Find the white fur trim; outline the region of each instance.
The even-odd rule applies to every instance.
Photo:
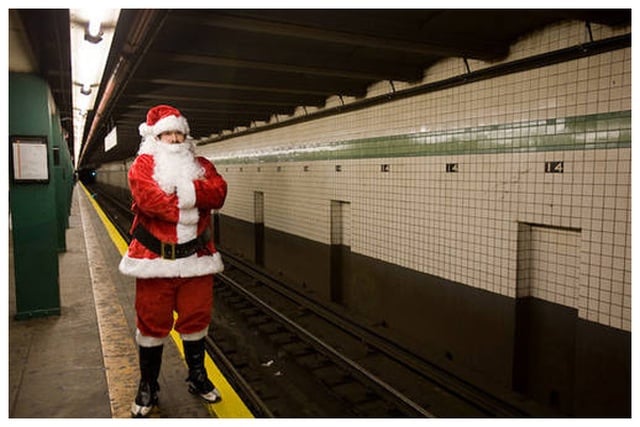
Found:
[[[208,326],[203,329],[203,330],[188,334],[180,334],[182,340],[185,341],[197,341],[207,336],[209,327]]]
[[[193,208],[196,204],[196,198],[195,187],[191,180],[183,180],[185,181],[178,182],[176,186],[176,192],[178,199],[178,208]]]
[[[145,122],[139,125],[139,132],[142,137],[152,136],[155,137],[166,131],[179,131],[188,136],[190,132],[188,122],[185,117],[181,116],[180,117],[171,115],[172,116],[167,116],[159,120],[152,126],[150,126]]]
[[[197,238],[197,224],[186,224],[181,221],[177,223],[176,227],[177,243],[185,243],[192,240]],[[182,215],[179,216],[182,217]]]
[[[199,212],[197,208],[192,208],[188,209],[179,209],[179,223],[189,225],[197,224],[199,219]]]
[[[145,139],[149,136],[155,137],[152,132],[151,128],[145,123],[147,122],[144,122],[139,125],[139,134]]]
[[[136,329],[135,339],[137,344],[142,347],[154,347],[164,345],[167,338],[167,336],[160,338],[150,336],[146,336],[142,335],[139,329]]]
[[[179,214],[179,218],[176,230],[178,243],[183,243],[195,239],[197,236],[197,225],[199,218],[199,214],[198,209],[194,207],[196,202],[195,188],[192,182],[188,180],[181,179],[177,181],[176,191],[176,195],[178,199]]]
[[[144,258],[133,258],[128,256],[128,251],[119,263],[119,271],[123,274],[140,278],[159,278],[182,277],[194,277],[218,273],[224,271],[224,265],[220,253],[217,252],[210,256],[203,256],[199,257],[195,254],[189,257],[181,258],[175,260],[171,260],[159,258],[152,259]]]

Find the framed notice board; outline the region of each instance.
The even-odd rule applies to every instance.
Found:
[[[45,183],[49,182],[48,151],[47,138],[44,136],[11,136],[10,141],[12,156],[13,180],[17,183]]]

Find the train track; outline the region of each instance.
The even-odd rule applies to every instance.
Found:
[[[517,418],[535,416],[526,404],[497,398],[414,355],[341,314],[311,300],[303,294],[272,277],[266,272],[224,251],[225,272],[216,275],[215,308],[206,350],[238,390],[253,413],[259,417],[374,417],[378,418],[423,417],[500,417]],[[128,206],[94,186],[91,191],[126,238],[132,219]]]
[[[277,388],[277,383],[285,380],[285,388],[292,389],[295,393],[269,393],[266,397],[282,416],[367,417],[433,417],[432,413],[345,354],[344,348],[335,348],[332,343],[311,331],[310,324],[316,329],[329,325],[307,308],[272,291],[237,266],[237,262],[230,262],[227,254],[227,271],[217,276],[216,298],[224,297],[224,303],[232,309],[234,325],[244,336],[251,334],[253,343],[259,342],[262,351],[255,354],[268,356],[250,362],[245,355],[239,366],[254,369],[275,367],[265,372],[270,372],[274,379],[260,377],[259,381],[274,383],[266,389],[272,391]],[[302,408],[302,412],[282,413],[292,408]],[[313,406],[318,413],[303,413]],[[233,347],[239,349],[237,331]],[[218,341],[216,334],[217,328],[213,328],[214,340]],[[222,332],[221,337],[224,343],[228,340]],[[241,321],[244,325],[237,327]]]

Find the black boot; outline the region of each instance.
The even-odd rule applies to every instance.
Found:
[[[208,378],[204,363],[204,338],[196,341],[183,341],[184,352],[186,361],[189,369],[189,375],[186,380],[189,384],[189,392],[198,395],[209,403],[217,402],[221,400],[220,394]]]
[[[137,394],[131,408],[132,415],[135,417],[146,417],[157,404],[158,400],[157,392],[160,388],[157,380],[159,375],[162,358],[163,345],[152,347],[145,347],[139,346],[139,364],[141,377]]]

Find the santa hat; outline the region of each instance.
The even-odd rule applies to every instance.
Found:
[[[146,118],[146,122],[141,123],[139,127],[139,133],[144,138],[152,136],[155,137],[164,132],[171,131],[179,131],[188,136],[190,131],[186,118],[182,115],[178,109],[168,105],[158,105],[151,108],[148,112]]]

